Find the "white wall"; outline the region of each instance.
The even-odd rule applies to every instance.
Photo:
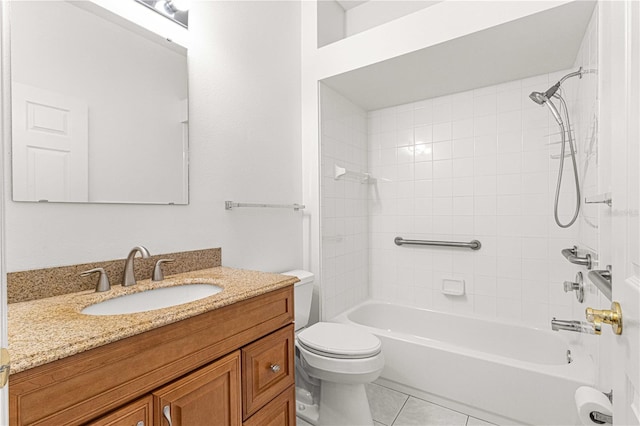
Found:
[[[252,202],[299,202],[301,198],[300,91],[300,4],[296,2],[219,2],[195,1],[190,14],[189,76],[190,80],[190,202],[189,206],[82,205],[15,203],[6,195],[6,248],[7,272],[124,257],[132,246],[143,243],[153,254],[157,253],[213,247],[223,247],[223,265],[277,271],[301,267],[302,213],[285,210],[224,210],[224,200]],[[10,183],[8,159],[5,163],[5,189]]]
[[[369,239],[368,196],[373,187],[369,183],[364,183],[355,175],[347,174],[335,180],[335,164],[352,172],[364,172],[368,171],[367,160],[367,116],[365,111],[328,87],[321,85],[321,140],[322,176],[321,181],[322,203],[322,251],[323,317],[330,318],[368,298],[369,294],[369,278],[368,255]]]

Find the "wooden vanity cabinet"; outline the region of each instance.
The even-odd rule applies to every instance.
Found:
[[[153,419],[152,415],[153,407],[153,399],[151,395],[147,396],[118,409],[111,413],[95,421],[89,423],[90,426],[148,426],[153,425]]]
[[[10,426],[21,425],[166,426],[170,424],[165,416],[170,416],[172,426],[247,425],[295,425],[293,286],[289,286],[94,349],[10,376],[9,397]]]
[[[242,426],[296,426],[295,399],[295,385],[292,385],[268,404],[244,422]]]
[[[241,405],[240,351],[236,351],[232,354],[164,387],[153,392],[155,424],[160,425],[170,424],[174,426],[204,425],[213,426],[241,426]]]

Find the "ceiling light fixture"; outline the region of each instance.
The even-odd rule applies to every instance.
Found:
[[[190,0],[134,0],[137,2],[147,7],[164,16],[181,25],[188,28],[188,10],[190,6]]]

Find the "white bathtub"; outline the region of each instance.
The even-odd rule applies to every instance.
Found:
[[[571,347],[561,333],[509,324],[490,320],[481,320],[423,309],[368,300],[332,320],[361,327],[381,338],[386,365],[380,378],[382,382],[457,410],[501,424],[562,425],[578,425],[574,396],[575,388],[584,385],[594,385],[595,373],[592,358],[580,353],[579,348]],[[567,362],[567,349],[572,351],[572,363]]]

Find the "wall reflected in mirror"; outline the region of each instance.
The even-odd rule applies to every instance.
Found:
[[[102,9],[85,6],[91,2],[30,1],[26,2],[10,2],[12,103],[12,169],[14,201],[177,204],[188,204],[188,120],[187,53],[185,49]]]

